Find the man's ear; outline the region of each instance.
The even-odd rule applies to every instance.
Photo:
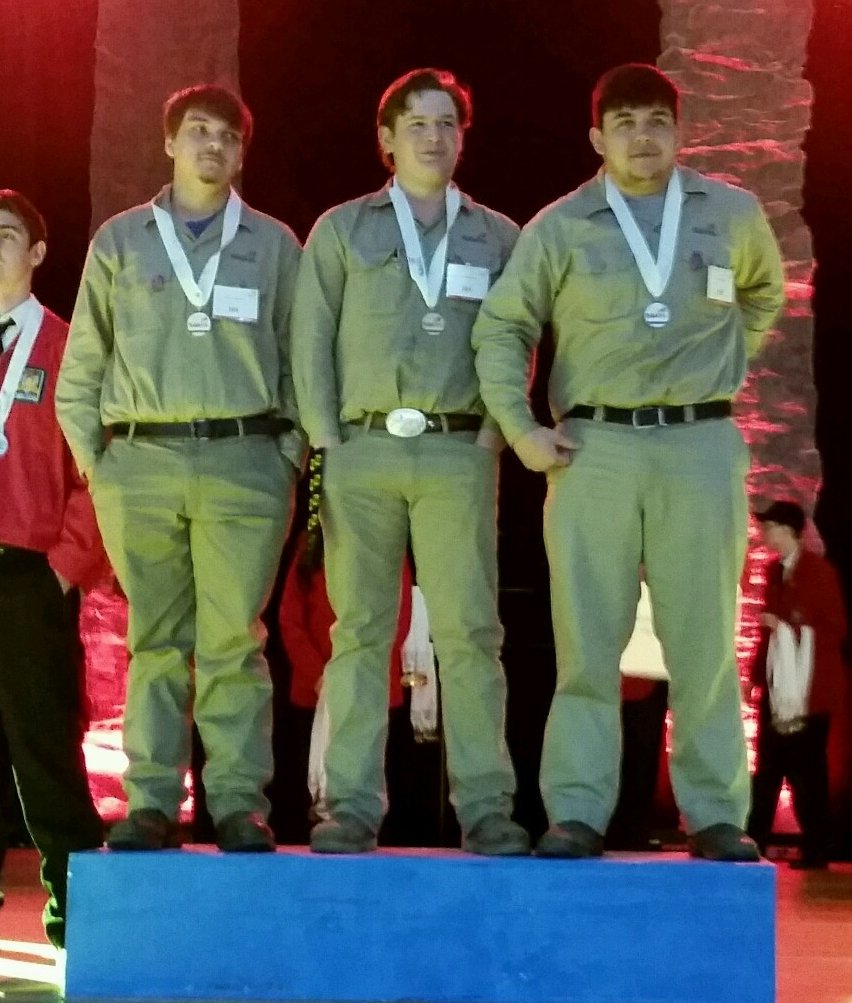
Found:
[[[36,268],[41,265],[46,255],[46,250],[47,250],[45,241],[41,240],[33,244],[29,249],[29,257],[30,263],[33,268]]]
[[[167,156],[172,159],[174,158],[173,145],[174,137],[167,135],[164,140],[164,149]]]
[[[381,151],[386,155],[393,155],[393,142],[394,134],[392,129],[382,124],[378,129],[378,141]]]
[[[589,138],[592,146],[599,155],[603,156],[604,152],[604,148],[603,135],[600,129],[596,127],[592,127],[589,132]]]

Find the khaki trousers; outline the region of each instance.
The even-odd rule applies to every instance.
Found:
[[[401,569],[410,532],[418,583],[424,595],[438,662],[451,801],[464,831],[469,831],[486,813],[511,811],[515,780],[505,741],[505,680],[499,657],[503,634],[497,611],[496,521],[497,455],[475,444],[475,433],[426,434],[410,439],[394,438],[383,430],[354,428],[348,441],[327,451],[322,506],[328,592],[337,619],[332,631],[333,654],[323,677],[330,718],[330,740],[327,757],[329,805],[332,813],[349,813],[377,831],[386,808],[384,761],[387,721],[389,652],[397,625]]]
[[[550,474],[544,517],[545,540],[550,565],[552,610],[557,660],[557,684],[546,728],[541,771],[542,793],[551,823],[577,819],[604,833],[618,795],[620,752],[619,658],[632,632],[643,564],[653,605],[655,626],[671,678],[669,701],[675,727],[670,769],[674,793],[690,833],[722,821],[744,826],[749,804],[749,786],[735,649],[736,594],[744,559],[747,511],[744,483],[749,453],[733,421],[715,420],[646,429],[574,419],[565,424],[566,431],[581,444],[568,467]]]
[[[128,646],[131,657],[123,740],[129,763],[124,779],[130,809],[157,808],[173,819],[186,795],[184,780],[190,761],[190,716],[193,712],[208,757],[203,775],[210,813],[216,822],[236,811],[269,812],[263,789],[272,776],[271,729],[271,683],[263,652],[266,633],[259,619],[272,587],[290,517],[296,472],[269,436],[249,436],[210,440],[115,438],[98,462],[92,478],[93,499],[106,548],[129,602]]]

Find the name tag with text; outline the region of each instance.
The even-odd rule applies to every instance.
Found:
[[[734,278],[732,269],[709,264],[707,272],[707,299],[726,304],[732,304],[734,300]]]
[[[488,291],[490,283],[490,274],[487,268],[465,264],[450,263],[447,267],[446,284],[446,294],[448,298],[457,298],[477,301],[481,301]]]
[[[214,285],[212,308],[214,317],[233,320],[245,323],[257,322],[259,311],[259,289]]]

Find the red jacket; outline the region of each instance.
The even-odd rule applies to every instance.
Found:
[[[69,326],[50,311],[45,310],[43,323],[38,333],[5,427],[10,446],[7,454],[0,458],[0,543],[46,553],[51,567],[74,585],[90,588],[106,576],[108,567],[87,486],[77,471],[56,419],[54,405],[55,385]],[[12,347],[0,356],[0,383],[6,373],[12,353]]]
[[[814,663],[808,713],[828,713],[837,709],[843,699],[846,670],[841,647],[847,627],[844,603],[837,575],[831,564],[819,554],[802,548],[795,564],[787,579],[783,580],[781,560],[774,561],[767,570],[765,610],[794,627],[810,626],[814,634]],[[754,684],[766,684],[766,650],[768,643],[768,631],[764,633],[752,676]]]
[[[306,537],[304,533],[298,540],[286,578],[278,615],[283,645],[291,667],[290,700],[296,707],[315,708],[318,699],[317,686],[332,652],[329,633],[335,618],[328,599],[323,568],[319,566],[307,579],[299,572],[299,562],[306,546]],[[389,669],[390,678],[389,705],[392,709],[403,704],[401,681],[401,648],[410,628],[412,575],[406,560],[403,566],[398,627],[391,651]]]

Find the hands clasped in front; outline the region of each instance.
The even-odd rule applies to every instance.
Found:
[[[572,452],[580,448],[578,443],[566,435],[558,428],[539,426],[533,430],[521,436],[514,444],[514,450],[526,468],[536,472],[546,472],[554,468],[567,466],[571,463]]]

